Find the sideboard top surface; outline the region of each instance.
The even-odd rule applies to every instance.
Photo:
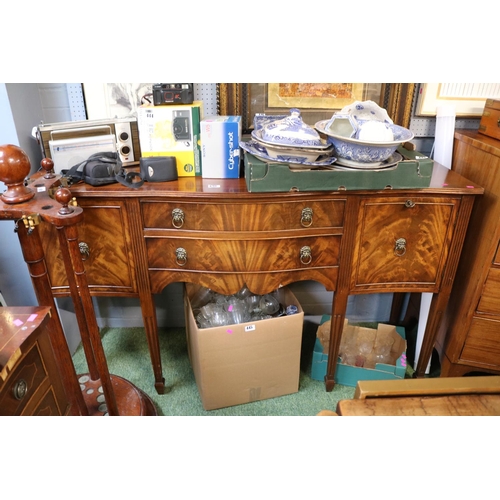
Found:
[[[186,197],[215,198],[230,201],[256,201],[260,199],[274,197],[297,198],[314,196],[327,197],[345,197],[346,193],[357,194],[403,195],[407,193],[415,194],[420,192],[428,194],[454,193],[458,195],[469,194],[474,195],[483,194],[483,188],[454,172],[435,162],[429,186],[424,188],[372,190],[363,190],[353,191],[347,190],[325,191],[254,193],[248,191],[244,178],[234,179],[211,179],[199,177],[182,177],[175,181],[152,183],[147,182],[137,189],[129,188],[117,183],[96,187],[81,183],[71,186],[72,193],[90,197]]]

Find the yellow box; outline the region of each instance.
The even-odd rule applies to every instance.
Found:
[[[203,101],[196,101],[191,104],[177,105],[163,105],[159,106],[145,105],[138,107],[138,120],[139,139],[142,157],[156,156],[172,156],[176,157],[178,177],[201,176],[202,164],[200,130],[200,122],[202,118],[203,108]]]

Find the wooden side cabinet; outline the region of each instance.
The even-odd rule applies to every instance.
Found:
[[[486,136],[474,131],[455,132],[452,170],[484,187],[484,195],[476,199],[447,311],[445,320],[442,324],[438,345],[441,361],[441,376],[460,376],[470,372],[500,373],[500,251],[499,247],[500,233],[500,141]]]
[[[70,415],[70,406],[61,381],[61,375],[53,351],[47,326],[50,316],[50,307],[0,307],[0,416],[53,416]]]

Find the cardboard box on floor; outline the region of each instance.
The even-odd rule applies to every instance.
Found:
[[[406,349],[405,330],[401,327],[379,323],[376,329],[351,324],[345,319],[343,335],[355,335],[373,340],[378,336],[387,336],[393,338],[394,342],[391,349],[391,363],[377,363],[374,368],[367,368],[343,364],[339,358],[335,374],[335,382],[339,384],[356,387],[358,380],[383,380],[404,379],[406,370]],[[313,352],[313,358],[311,372],[311,378],[323,381],[326,374],[328,359],[330,324],[330,316],[324,316],[317,332],[317,336]]]
[[[292,304],[298,306],[298,313],[292,315],[234,325],[202,329],[198,328],[189,299],[199,287],[191,284],[186,284],[184,295],[188,352],[204,410],[210,410],[272,398],[299,392],[300,359],[304,313],[296,298],[288,288],[284,287],[278,290],[280,302],[287,305]]]

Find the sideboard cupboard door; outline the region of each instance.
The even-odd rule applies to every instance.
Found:
[[[459,199],[431,197],[383,197],[361,199],[358,222],[356,242],[353,259],[351,290],[373,292],[407,290],[435,292],[439,290],[441,277],[447,257],[459,206]]]
[[[91,293],[95,293],[115,295],[136,293],[137,288],[135,282],[135,265],[130,240],[130,234],[126,210],[123,201],[116,202],[100,200],[78,200],[79,205],[84,209],[84,219],[78,228],[80,250],[83,259]],[[39,227],[41,238],[54,295],[68,295],[69,291],[64,265],[60,251],[57,230],[51,225],[42,223]]]

